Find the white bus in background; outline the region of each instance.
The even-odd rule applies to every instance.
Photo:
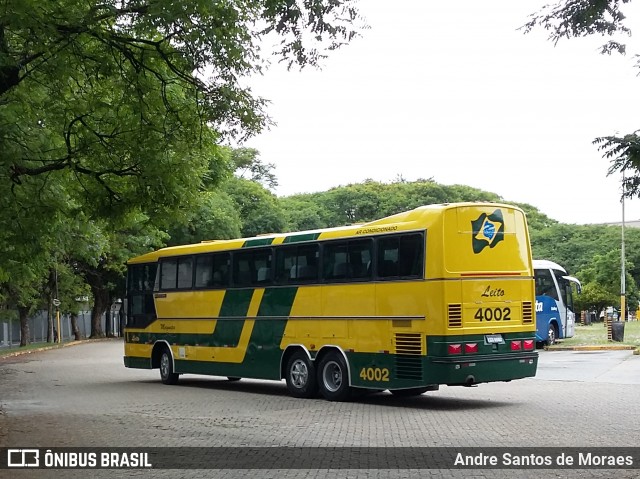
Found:
[[[550,345],[561,339],[573,337],[575,332],[575,323],[576,317],[573,302],[573,295],[574,289],[578,294],[582,288],[580,282],[576,277],[568,276],[565,269],[556,263],[548,260],[532,260],[535,274],[536,314],[536,341]]]

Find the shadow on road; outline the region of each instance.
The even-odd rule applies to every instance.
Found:
[[[493,409],[510,406],[514,403],[502,401],[479,399],[451,397],[441,390],[413,397],[397,397],[386,391],[382,392],[356,393],[350,403],[366,404],[389,407],[397,407],[436,411],[456,411]],[[195,377],[181,377],[178,385],[172,386],[163,385],[159,380],[140,380],[133,382],[117,382],[122,387],[144,384],[158,387],[160,391],[164,388],[195,388],[204,390],[236,392],[251,394],[284,397],[294,401],[300,401],[301,405],[306,401],[321,401],[327,403],[323,398],[313,399],[295,399],[290,396],[284,382],[277,382],[248,380],[230,381],[225,378]]]

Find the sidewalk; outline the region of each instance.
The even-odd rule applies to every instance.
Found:
[[[4,352],[4,348],[0,348],[0,361],[4,358],[13,357],[23,355],[55,349],[63,348],[85,343],[112,340],[123,339],[119,338],[107,337],[109,338],[84,339],[80,340],[73,340],[61,343],[53,343],[41,346],[42,347],[27,349],[20,349],[16,350],[14,347],[6,348],[8,350]]]

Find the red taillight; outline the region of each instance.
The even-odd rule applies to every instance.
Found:
[[[520,351],[522,348],[522,342],[520,341],[511,341],[511,350],[514,351]]]
[[[477,353],[478,351],[478,344],[476,343],[466,343],[464,348],[465,354],[473,353]]]
[[[448,354],[453,355],[457,355],[462,354],[462,345],[460,344],[449,344],[448,347]]]
[[[535,341],[532,339],[528,340],[525,340],[523,341],[524,345],[524,350],[528,351],[536,349],[535,348]]]

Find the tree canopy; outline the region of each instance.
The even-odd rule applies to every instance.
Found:
[[[39,304],[42,287],[59,264],[82,276],[91,287],[96,315],[122,283],[123,260],[161,244],[169,227],[183,224],[193,216],[193,210],[229,203],[223,196],[202,198],[200,192],[230,176],[236,167],[222,145],[232,140],[241,140],[262,130],[269,122],[264,100],[245,86],[247,76],[260,74],[272,59],[297,67],[316,66],[327,53],[351,41],[363,25],[352,0],[252,0],[218,1],[126,0],[38,2],[34,0],[0,0],[0,183],[0,302],[27,311]],[[239,222],[225,234],[236,234]],[[232,215],[227,208],[219,216]]]
[[[292,65],[315,65],[326,52],[354,38],[358,15],[350,0],[312,0],[302,3],[291,0],[248,0],[231,2],[200,0],[177,2],[166,0],[129,0],[36,2],[32,0],[4,0],[0,16],[0,143],[3,152],[1,181],[14,192],[22,184],[37,182],[37,188],[55,180],[76,202],[75,207],[89,208],[97,213],[111,213],[115,207],[140,205],[146,208],[169,208],[189,197],[187,193],[194,191],[216,144],[228,137],[245,137],[261,130],[267,122],[263,99],[257,98],[240,81],[248,75],[259,74],[272,54]],[[275,50],[262,54],[262,39],[272,34],[281,42]]]

